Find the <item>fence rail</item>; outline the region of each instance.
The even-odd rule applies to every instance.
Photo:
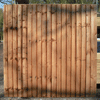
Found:
[[[87,5],[75,4],[45,4],[41,5],[37,4],[28,5],[22,4],[24,5],[20,5],[4,5],[4,28],[3,26],[4,34],[4,92],[6,97],[63,97],[75,97],[95,96],[96,92],[96,87],[97,61],[96,63],[97,55],[97,23],[96,25],[97,14],[96,5],[91,4],[91,5],[85,4]]]

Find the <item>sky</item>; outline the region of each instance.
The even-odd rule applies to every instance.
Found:
[[[10,3],[6,1],[12,1],[10,0],[0,0],[6,3],[6,4],[10,4]],[[0,3],[0,8],[2,8],[3,10],[4,6],[3,8],[4,5],[1,1]]]

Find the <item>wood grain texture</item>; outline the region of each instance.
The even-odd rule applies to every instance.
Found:
[[[96,81],[97,77],[96,73],[98,73],[96,67],[97,69],[97,61],[96,63],[97,55],[97,33],[96,18],[97,14],[96,9],[96,5],[89,4],[91,5],[83,4],[85,5],[77,4],[45,4],[47,5],[41,4],[37,4],[27,5],[23,4],[19,5],[4,5],[4,24],[3,28],[4,34],[3,33],[4,39],[4,44],[3,48],[4,54],[4,93],[5,97],[43,97],[84,97],[88,96],[94,97],[96,94]]]
[[[57,74],[56,70],[57,72],[56,67],[56,49],[57,51],[56,46],[56,12],[57,8],[56,10],[56,4],[54,5],[52,5],[52,97],[56,97],[57,81],[57,75],[56,72]]]
[[[28,5],[28,35],[27,33],[28,39],[28,44],[27,49],[28,47],[28,97],[32,97],[32,71],[31,64],[32,66],[31,62],[32,64],[31,58],[32,60],[31,55],[32,55],[31,52],[31,46],[32,40],[31,39],[32,35],[30,34],[32,34],[31,29],[32,15],[32,5]]]
[[[3,48],[3,53],[5,54],[3,54],[4,68],[4,96],[7,97],[8,97],[8,43],[7,45],[8,39],[8,28],[7,30],[8,25],[7,27],[8,24],[7,15],[8,17],[7,13],[8,15],[7,9],[8,11],[7,6],[4,5],[4,10],[3,13],[4,19],[3,23],[4,21],[3,28],[3,43],[4,41],[3,45],[4,43]]]
[[[57,17],[58,15],[57,20],[57,97],[60,97],[61,95],[61,80],[60,82],[61,78],[61,42],[62,44],[61,39],[61,5],[57,5]]]
[[[87,14],[86,19],[86,96],[89,97],[90,95],[90,90],[91,82],[90,78],[91,72],[90,67],[91,69],[91,55],[90,52],[91,54],[90,50],[91,46],[91,42],[90,37],[91,37],[90,30],[91,29],[90,22],[91,17],[90,16],[90,5],[86,5],[86,16]]]
[[[62,51],[62,55],[61,53],[62,59],[62,97],[65,97],[66,89],[66,58],[67,60],[66,55],[66,50],[67,46],[66,41],[67,34],[66,33],[66,11],[67,13],[66,9],[66,5],[62,5],[62,49],[63,47]],[[58,41],[57,43],[59,43]],[[60,53],[59,52],[59,54],[60,54]],[[59,65],[60,65],[60,64],[59,63]]]
[[[77,40],[77,47],[76,45],[77,50],[76,59],[77,59],[76,64],[76,97],[79,97],[80,96],[81,88],[81,5],[77,5],[76,8],[76,12],[77,10],[76,15],[76,26],[77,34],[76,32]]]
[[[72,5],[72,20],[71,18],[72,22],[72,49],[71,53],[72,51],[71,58],[72,56],[71,65],[72,63],[71,72],[71,97],[75,97],[75,57],[76,47],[75,46],[76,42],[75,44],[76,37],[75,39],[76,36],[75,27],[76,29],[75,24],[75,5]]]
[[[25,46],[27,46],[26,43],[27,42],[26,35],[26,31],[27,33],[26,28],[26,5],[24,5],[23,8],[23,25],[22,23],[23,27],[22,37],[23,37],[22,41],[23,39],[22,43],[23,41],[22,48],[22,54],[23,62],[22,60],[23,64],[23,68],[22,66],[23,70],[23,97],[27,97],[28,95],[28,91],[27,93],[28,88],[28,84],[26,83],[28,83],[27,76],[28,67],[27,66],[27,53],[26,55],[27,50],[26,52],[27,47]]]
[[[97,18],[96,20],[97,16],[97,12],[96,11],[97,9],[95,5],[91,5],[91,96],[94,97],[96,96],[96,85],[97,77],[96,79],[97,75],[97,59],[96,61],[97,57],[97,23],[96,25],[97,21]]]
[[[41,25],[42,30],[41,34],[42,40],[42,97],[46,97],[47,93],[46,95],[46,89],[47,87],[46,88],[47,84],[47,80],[46,82],[47,78],[47,70],[46,57],[46,39],[47,41],[46,36],[46,19],[47,21],[46,16],[47,14],[45,13],[47,12],[46,9],[47,8],[46,5],[41,5],[42,7],[42,12],[41,10],[42,16],[42,25],[41,23],[42,27]]]
[[[70,86],[71,88],[71,15],[70,10],[71,12],[71,7],[69,3],[67,6],[67,78],[66,76],[67,80],[67,97],[70,97],[71,90]],[[70,34],[69,32],[70,30]],[[63,33],[62,34],[63,36]],[[63,41],[63,40],[62,39],[62,41]],[[63,72],[62,71],[62,73],[63,73]]]
[[[22,61],[21,56],[22,58],[22,44],[21,46],[22,42],[22,15],[21,17],[22,11],[22,6],[20,6],[22,5],[18,6],[18,96],[21,97],[22,97]]]
[[[86,12],[85,5],[82,5],[82,10],[80,11],[84,12],[82,14],[82,54],[81,58],[82,60],[81,65],[82,63],[81,68],[81,97],[85,97],[85,95],[86,87],[85,89],[86,83],[85,85],[86,81],[86,78],[85,80],[86,74],[85,70],[86,72],[86,19],[85,15],[86,17]]]
[[[33,7],[32,13],[33,11],[32,20],[32,85],[33,91],[32,89],[33,93],[33,97],[34,97],[38,96],[36,94],[37,90],[36,92],[37,87],[37,83],[36,85],[37,81],[37,74],[36,69],[37,71],[36,60],[37,56],[36,55],[36,50],[37,52],[36,46],[37,42],[36,37],[36,5],[32,5]]]
[[[18,83],[17,77],[17,73],[18,75],[17,70],[17,54],[16,56],[17,50],[17,27],[16,29],[17,25],[16,22],[17,24],[17,19],[16,21],[17,17],[17,14],[16,16],[17,13],[16,14],[17,11],[17,5],[13,5],[13,29],[14,27],[13,32],[13,67],[14,65],[13,70],[13,78],[14,82],[13,80],[14,84],[13,82],[14,93],[14,97],[17,97],[17,81]]]
[[[52,87],[52,41],[51,43],[52,33],[51,35],[52,29],[51,31],[52,27],[51,24],[52,26],[52,20],[51,16],[52,18],[51,13],[51,5],[47,5],[47,97],[51,97]]]
[[[41,47],[42,49],[41,44],[41,24],[42,26],[41,21],[41,14],[42,16],[41,11],[41,5],[37,5],[37,67],[38,81],[38,97],[41,97],[41,93],[42,81],[42,66],[41,68],[42,64],[41,66],[42,61],[41,58],[42,58],[41,54],[42,56],[41,51]]]
[[[9,14],[8,19],[8,71],[9,75],[8,73],[8,78],[9,82],[8,80],[9,86],[9,97],[13,97],[14,96],[13,93],[13,32],[12,34],[13,25],[12,21],[13,11],[11,10],[13,6],[11,5],[9,5],[8,8],[8,16]]]

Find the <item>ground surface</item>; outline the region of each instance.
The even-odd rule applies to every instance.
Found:
[[[90,97],[88,98],[89,97],[85,98],[9,98],[11,97],[7,98],[9,97],[4,97],[4,81],[3,70],[4,72],[3,67],[3,43],[0,43],[0,100],[18,100],[16,99],[21,100],[100,100],[100,89],[97,89],[97,96],[94,98]]]

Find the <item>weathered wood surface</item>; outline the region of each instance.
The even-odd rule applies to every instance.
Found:
[[[76,97],[95,96],[96,92],[96,88],[97,64],[96,60],[97,58],[97,31],[96,18],[97,14],[96,9],[96,5],[66,4],[45,4],[47,5],[40,4],[26,5],[4,5],[4,62],[4,91],[6,97],[38,97]]]

